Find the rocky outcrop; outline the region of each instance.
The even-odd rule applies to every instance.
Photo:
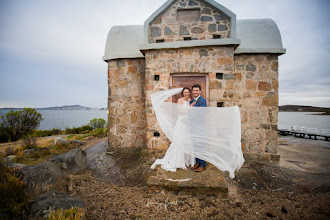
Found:
[[[69,178],[66,173],[58,166],[54,163],[50,162],[46,162],[33,166],[26,166],[15,172],[19,175],[23,177],[24,184],[26,192],[30,198],[34,198],[42,193],[53,190],[57,189],[58,190],[65,190],[69,182]]]
[[[83,151],[79,149],[76,149],[69,152],[61,154],[52,158],[51,161],[52,162],[56,164],[63,169],[68,172],[72,174],[77,174],[85,170],[87,163],[86,155],[85,151]]]
[[[146,159],[142,152],[140,148],[108,148],[107,142],[103,142],[90,148],[86,151],[87,155],[88,162],[87,169],[92,170],[92,174],[95,179],[100,181],[111,182],[119,186],[134,186],[140,184],[144,184],[146,181],[146,175],[152,170],[144,165]]]
[[[40,195],[32,201],[29,205],[29,217],[35,219],[46,217],[46,216],[51,210],[62,209],[69,209],[73,207],[76,207],[83,208],[84,204],[83,200],[78,198],[71,197],[67,195],[64,193],[59,193],[56,191],[50,191]]]

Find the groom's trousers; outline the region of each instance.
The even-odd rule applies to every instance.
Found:
[[[199,163],[201,167],[206,167],[207,164],[206,161],[202,160],[198,158],[196,158],[196,162],[198,165]]]

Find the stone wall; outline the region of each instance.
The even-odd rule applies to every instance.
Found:
[[[150,24],[149,31],[149,43],[155,43],[159,40],[164,40],[164,42],[183,41],[185,37],[191,37],[192,40],[196,40],[213,39],[215,34],[219,38],[229,38],[230,34],[230,19],[223,13],[217,9],[205,4],[201,1],[195,0],[179,0],[175,2],[166,10],[161,14]]]
[[[276,154],[277,140],[278,103],[278,55],[264,55],[252,54],[250,55],[235,55],[235,77],[238,81],[233,95],[233,99],[229,99],[224,96],[224,101],[231,101],[240,105],[242,116],[242,144],[244,152],[255,153],[265,153]],[[241,100],[239,101],[235,101],[235,96]]]
[[[276,154],[277,138],[278,94],[278,55],[259,55],[255,54],[247,55],[234,55],[234,47],[227,47],[213,47],[167,50],[147,51],[145,55],[146,61],[146,83],[145,87],[146,97],[146,117],[147,121],[146,140],[147,147],[153,149],[166,149],[169,145],[169,141],[161,130],[156,120],[151,104],[150,95],[156,91],[168,89],[170,84],[170,76],[175,73],[204,74],[209,76],[209,95],[208,106],[216,107],[220,103],[225,107],[237,105],[240,107],[242,126],[242,147],[244,152],[255,154]],[[159,75],[159,81],[156,81],[154,75]],[[155,132],[159,132],[161,136],[154,136]]]
[[[187,73],[191,74],[195,73],[208,75],[210,82],[209,90],[210,102],[208,102],[208,106],[217,106],[218,100],[223,98],[223,95],[226,90],[231,91],[234,87],[234,47],[206,47],[204,48],[195,48],[171,50],[159,50],[147,51],[145,52],[146,64],[146,83],[145,87],[146,97],[146,114],[147,124],[146,143],[148,148],[166,149],[169,145],[169,142],[156,121],[156,117],[153,110],[150,98],[151,94],[157,91],[169,89],[170,83],[170,78],[171,74],[180,73]],[[216,73],[222,73],[225,80],[216,79]],[[159,81],[156,81],[154,75],[159,75]],[[154,132],[159,132],[161,136],[155,136]]]
[[[109,137],[109,147],[145,147],[145,134],[146,130],[145,107],[144,82],[145,82],[145,59],[120,59],[118,60],[112,60],[108,62],[108,82],[109,88],[108,105]]]

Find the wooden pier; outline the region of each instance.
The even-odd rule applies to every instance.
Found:
[[[285,136],[290,135],[301,138],[305,138],[306,137],[310,139],[314,138],[316,141],[318,136],[325,139],[325,141],[329,141],[330,137],[330,130],[322,129],[310,128],[295,126],[287,126],[279,125],[278,128],[278,133],[281,135]]]

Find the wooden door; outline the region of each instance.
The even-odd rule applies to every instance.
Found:
[[[208,92],[207,87],[208,85],[207,80],[205,75],[200,75],[196,76],[196,74],[187,75],[181,74],[183,75],[172,75],[171,78],[171,83],[170,83],[173,89],[174,88],[187,87],[191,89],[194,84],[198,84],[201,85],[202,92],[201,95],[202,96],[206,99],[208,100]],[[172,102],[175,103],[176,103],[178,99],[182,97],[181,93],[176,95],[172,97]],[[192,92],[191,94],[191,99],[192,97]]]

